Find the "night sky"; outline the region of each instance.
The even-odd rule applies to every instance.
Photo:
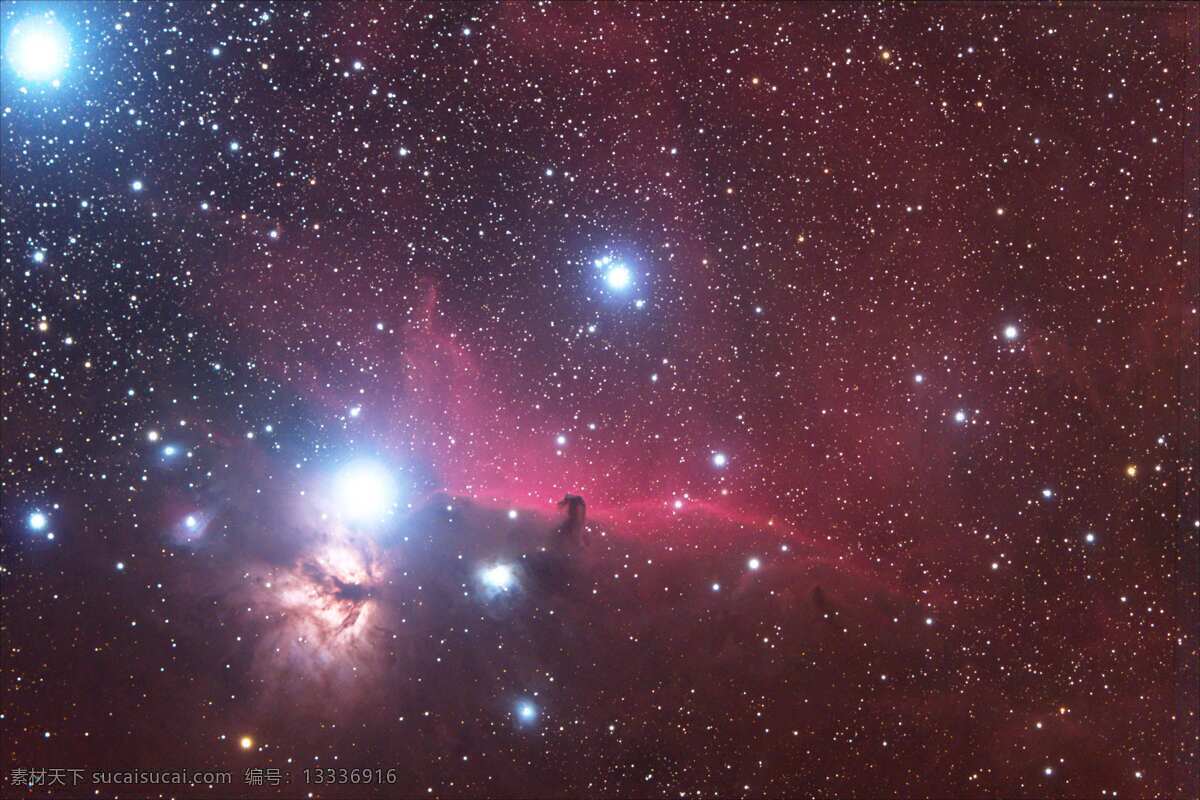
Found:
[[[92,3],[5,3],[2,15],[3,333],[0,796],[111,797],[1194,797],[1198,796],[1197,477],[1199,348],[1196,148],[1200,11],[1185,4],[1060,5]],[[99,785],[93,770],[228,770],[231,785]],[[87,770],[77,785],[47,786],[53,769]]]

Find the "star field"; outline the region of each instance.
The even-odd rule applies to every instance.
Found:
[[[0,709],[3,796],[306,797],[1197,797],[1198,784],[1200,271],[1197,267],[1196,53],[1200,14],[1189,4],[768,4],[10,3],[0,10],[3,232]],[[97,771],[228,771],[232,779],[118,787]],[[52,787],[47,772],[85,770]]]

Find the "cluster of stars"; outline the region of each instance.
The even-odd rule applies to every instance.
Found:
[[[318,4],[111,4],[7,4],[3,9],[5,307],[3,499],[17,535],[4,562],[6,750],[14,768],[43,767],[51,724],[61,763],[86,762],[99,739],[146,741],[175,708],[179,736],[157,748],[181,763],[213,762],[232,749],[275,769],[368,767],[395,743],[405,792],[437,795],[761,795],[967,795],[1198,796],[1194,767],[1196,623],[1187,590],[1200,522],[1189,450],[1195,405],[1185,364],[1196,321],[1192,229],[1161,209],[1188,208],[1189,81],[1196,16],[1188,6],[1088,7],[644,6],[381,6],[361,15]],[[321,686],[321,709],[271,703]],[[963,722],[1006,736],[945,737]]]

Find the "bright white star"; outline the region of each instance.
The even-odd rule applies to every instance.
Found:
[[[626,289],[632,284],[633,278],[633,274],[631,270],[623,264],[616,264],[609,269],[605,274],[605,280],[607,284],[611,289],[619,291]]]
[[[481,577],[485,585],[489,588],[503,591],[507,591],[513,585],[514,575],[513,570],[509,565],[503,564],[498,564],[482,571]]]
[[[38,531],[44,530],[48,524],[48,520],[46,515],[38,510],[29,515],[28,524],[31,530]]]
[[[387,515],[392,509],[396,501],[397,487],[390,473],[380,464],[369,461],[358,461],[346,465],[338,472],[334,483],[335,497],[340,507],[339,512],[344,519],[354,522],[375,522]]]
[[[46,17],[30,17],[17,24],[9,37],[7,45],[8,58],[18,75],[27,81],[43,81],[55,79],[67,67],[70,50],[69,38],[66,31],[56,20]]]
[[[522,722],[529,723],[535,720],[537,716],[537,708],[531,702],[523,701],[517,705],[517,713],[519,718]]]

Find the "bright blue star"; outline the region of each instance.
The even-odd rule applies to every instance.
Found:
[[[46,81],[56,79],[68,65],[70,50],[69,36],[63,26],[50,16],[26,18],[17,24],[10,35],[7,44],[8,59],[19,76],[28,81]]]
[[[29,528],[34,531],[41,531],[45,529],[48,523],[48,519],[46,515],[38,510],[29,515],[28,520]]]
[[[499,591],[507,591],[512,587],[515,577],[512,567],[506,564],[498,564],[486,569],[481,572],[481,579],[486,587]]]
[[[518,718],[522,723],[529,724],[535,721],[538,715],[538,711],[535,705],[528,701],[521,701],[517,706],[517,714]]]
[[[633,287],[637,280],[637,276],[633,269],[626,263],[610,255],[595,259],[593,263],[606,290],[618,294],[624,294]]]
[[[397,484],[389,471],[381,464],[370,461],[356,461],[341,467],[334,480],[334,497],[339,506],[339,514],[348,521],[366,523],[379,521],[394,509],[398,493]]]
[[[209,524],[213,517],[212,513],[197,510],[187,514],[179,521],[168,529],[168,533],[174,543],[182,546],[199,547],[204,541]]]
[[[605,275],[605,282],[612,290],[621,291],[628,288],[632,283],[633,279],[633,275],[630,269],[624,264],[617,264],[609,268]]]

